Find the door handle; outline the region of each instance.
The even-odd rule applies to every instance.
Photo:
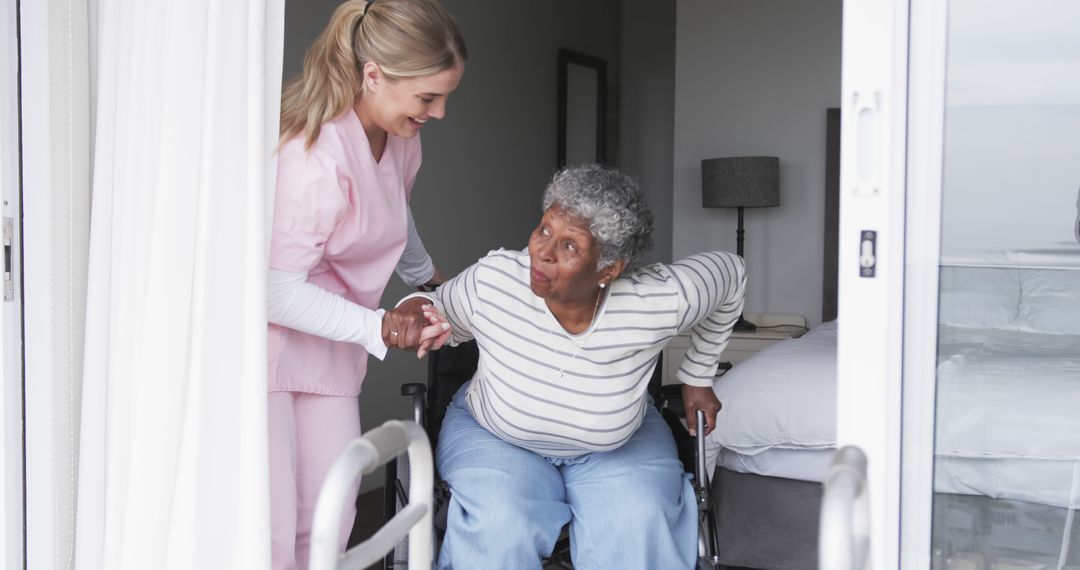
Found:
[[[14,301],[14,277],[12,268],[14,235],[13,234],[13,218],[7,217],[2,217],[3,270],[3,301]],[[4,200],[5,206],[8,201]]]
[[[854,162],[852,196],[877,196],[881,194],[881,165],[882,143],[881,135],[882,107],[882,96],[880,91],[868,92],[856,91],[853,95],[851,108],[854,126],[853,137]]]
[[[846,446],[837,451],[823,482],[823,492],[820,519],[818,553],[819,569],[824,570],[864,570],[867,566],[867,556],[869,548],[869,515],[866,472],[867,459],[862,450],[855,446]]]

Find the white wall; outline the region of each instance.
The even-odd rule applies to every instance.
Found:
[[[1006,250],[1024,252],[1015,260],[1023,263],[1026,255],[1035,254],[1042,263],[1056,255],[1063,256],[1062,263],[1077,265],[1074,230],[1080,185],[1080,105],[1018,105],[1014,106],[951,107],[946,110],[942,220],[942,262],[999,261]]]
[[[825,124],[826,108],[840,106],[841,0],[681,0],[677,7],[673,179],[673,254],[676,259],[706,249],[736,249],[736,211],[701,208],[700,160],[708,158],[745,155],[772,155],[780,157],[781,205],[776,208],[747,210],[745,216],[746,239],[745,254],[750,272],[746,313],[800,313],[812,324],[820,323],[824,201]]]
[[[482,0],[445,0],[445,5],[459,22],[470,53],[462,83],[449,100],[446,119],[429,124],[423,131],[424,162],[413,193],[413,212],[430,253],[445,273],[453,276],[490,250],[498,247],[522,248],[540,215],[540,198],[545,183],[555,169],[557,48],[567,48],[607,59],[609,84],[618,80],[618,0],[580,2],[561,0],[550,2],[494,2]],[[403,381],[424,381],[426,367],[412,355],[393,350],[385,363],[372,360],[361,398],[362,423],[368,430],[388,419],[409,417],[409,406],[398,390]],[[301,70],[303,52],[327,20],[337,1],[286,2],[285,78]],[[409,291],[394,278],[382,299],[385,307]],[[367,490],[382,484],[381,475],[366,478],[361,489]]]
[[[1005,250],[1024,250],[1016,261],[1030,260],[1033,253],[1043,264],[1060,255],[1062,264],[1077,265],[1075,229],[1080,181],[1080,46],[1080,36],[1074,30],[1080,18],[1080,4],[1066,0],[1042,0],[1036,10],[1028,4],[1002,4],[989,11],[982,2],[967,0],[950,3],[949,48],[947,59],[942,237],[943,260],[998,261]]]

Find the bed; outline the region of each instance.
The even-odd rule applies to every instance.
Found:
[[[943,568],[1048,568],[1080,564],[1080,523],[1072,521],[1080,503],[1080,272],[1018,269],[943,268],[941,279],[933,528],[933,560]],[[820,483],[831,460],[835,443],[836,347],[838,323],[834,320],[813,328],[804,336],[769,346],[720,377],[714,387],[724,406],[706,446],[708,465],[714,466],[712,495],[718,515],[721,561],[724,565],[766,569],[815,567]]]

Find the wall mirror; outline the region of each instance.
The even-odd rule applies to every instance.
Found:
[[[605,128],[606,106],[606,60],[571,50],[560,49],[558,53],[558,96],[557,167],[606,162],[605,149],[606,132]]]

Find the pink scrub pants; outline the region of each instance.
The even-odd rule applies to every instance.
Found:
[[[271,510],[271,544],[272,566],[273,570],[307,570],[313,517],[320,488],[333,462],[353,439],[361,435],[358,397],[336,397],[297,392],[269,392],[268,399]],[[345,509],[341,526],[340,547],[344,551],[355,516],[355,504],[349,504]]]

